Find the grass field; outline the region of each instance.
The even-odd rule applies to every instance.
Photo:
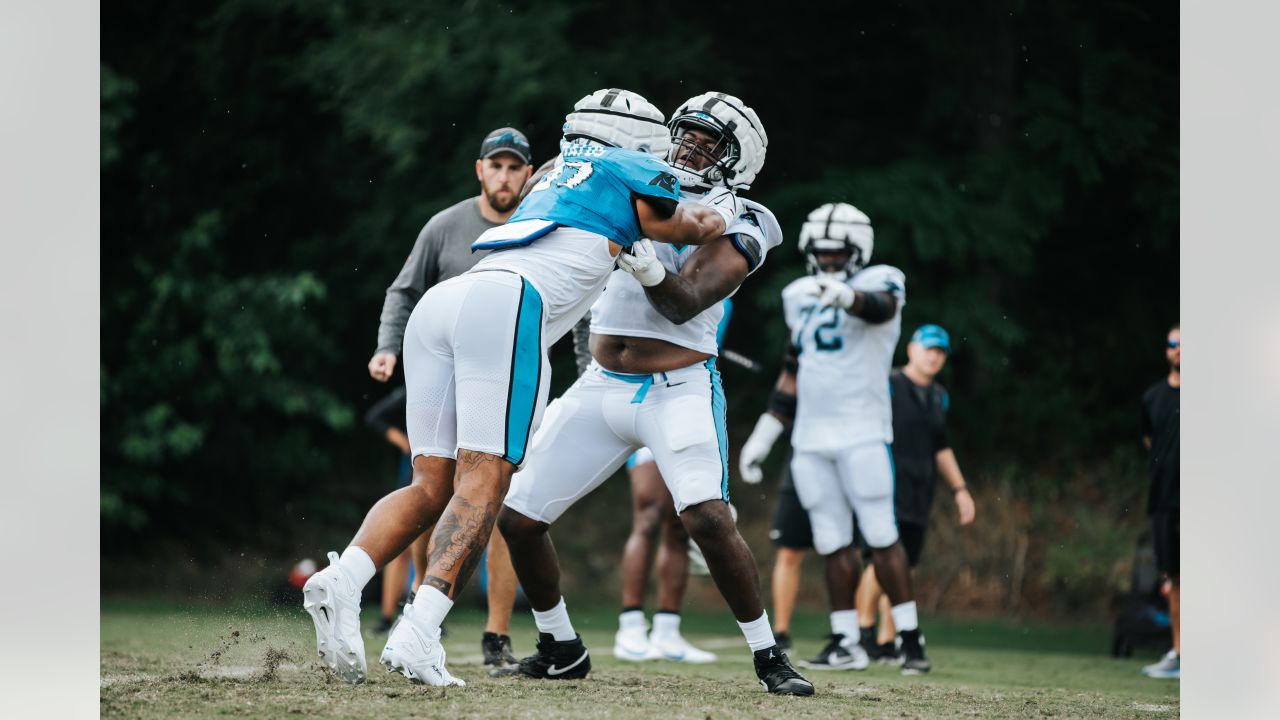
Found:
[[[635,664],[614,660],[610,652],[616,617],[611,611],[575,612],[575,622],[592,652],[593,671],[587,680],[558,682],[489,678],[482,668],[478,645],[484,616],[461,608],[449,617],[445,642],[450,670],[468,682],[467,688],[442,690],[412,685],[400,675],[385,674],[376,661],[384,640],[365,632],[371,675],[365,684],[353,687],[333,678],[316,658],[310,621],[300,609],[235,609],[105,601],[101,613],[101,716],[140,718],[207,717],[483,718],[501,717],[682,718],[923,718],[946,717],[1009,718],[1072,717],[1109,718],[1170,718],[1179,714],[1178,682],[1146,680],[1137,671],[1156,654],[1118,661],[1106,655],[1106,629],[1030,627],[924,618],[930,657],[936,669],[929,676],[904,678],[894,668],[874,666],[865,672],[808,672],[818,694],[810,698],[771,697],[759,689],[741,635],[727,614],[685,617],[685,635],[696,643],[719,653],[720,661],[697,667],[664,662]],[[805,656],[820,648],[826,617],[814,614],[797,619],[793,632],[799,644],[794,655]],[[535,633],[528,612],[518,612],[512,631],[517,656],[531,652]],[[366,629],[376,618],[366,611]]]

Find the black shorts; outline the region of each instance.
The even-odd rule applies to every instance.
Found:
[[[903,546],[907,556],[910,567],[915,567],[920,558],[925,540],[927,525],[921,524],[899,521],[898,526],[899,541]],[[871,551],[860,533],[855,533],[855,542],[861,550],[864,563],[871,564]]]
[[[813,544],[811,526],[807,512],[802,506],[792,483],[784,481],[780,487],[771,530],[770,538],[775,546],[800,550],[811,549]]]
[[[1179,510],[1152,513],[1151,517],[1152,535],[1157,567],[1162,572],[1167,574],[1171,577],[1178,577],[1180,568],[1180,554],[1179,549],[1180,533]]]

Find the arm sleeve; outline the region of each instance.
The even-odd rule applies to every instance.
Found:
[[[629,167],[625,175],[628,187],[634,199],[639,198],[649,202],[655,210],[668,217],[674,213],[680,199],[680,188],[678,180],[669,170],[666,164],[648,156],[635,157],[635,163]]]
[[[406,388],[402,386],[378,401],[365,414],[364,421],[369,428],[381,435],[385,435],[388,429],[393,427],[403,430],[406,424]]]
[[[412,311],[429,286],[433,286],[438,278],[438,227],[434,218],[426,224],[416,240],[413,248],[399,274],[387,289],[379,324],[376,353],[387,352],[400,355],[406,326]]]
[[[591,363],[592,358],[589,347],[590,325],[591,316],[589,311],[575,325],[572,330],[574,354],[579,375],[583,374]]]

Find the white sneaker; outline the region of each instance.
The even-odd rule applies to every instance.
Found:
[[[697,664],[714,662],[717,658],[715,654],[695,647],[686,641],[679,633],[660,636],[654,634],[649,637],[650,658]]]
[[[328,552],[329,566],[311,576],[303,587],[304,608],[310,615],[315,626],[318,656],[341,678],[350,683],[361,683],[367,678],[367,662],[360,626],[360,591],[356,589],[338,565],[338,552]]]
[[[1180,679],[1180,657],[1176,651],[1172,650],[1165,654],[1159,662],[1143,667],[1141,671],[1143,675],[1154,678],[1165,679]]]
[[[415,683],[440,687],[447,686],[465,686],[466,682],[451,675],[445,667],[446,653],[439,639],[439,630],[434,635],[417,624],[414,614],[417,609],[412,604],[404,608],[403,616],[392,630],[380,658],[381,663],[386,667],[388,672],[399,672]]]
[[[618,659],[636,662],[644,661],[652,658],[648,633],[645,626],[628,628],[621,628],[616,632],[613,654]]]

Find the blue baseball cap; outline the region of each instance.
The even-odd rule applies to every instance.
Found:
[[[920,343],[925,348],[937,347],[950,355],[951,347],[948,332],[940,326],[935,324],[926,324],[918,328],[911,337],[910,342]]]

